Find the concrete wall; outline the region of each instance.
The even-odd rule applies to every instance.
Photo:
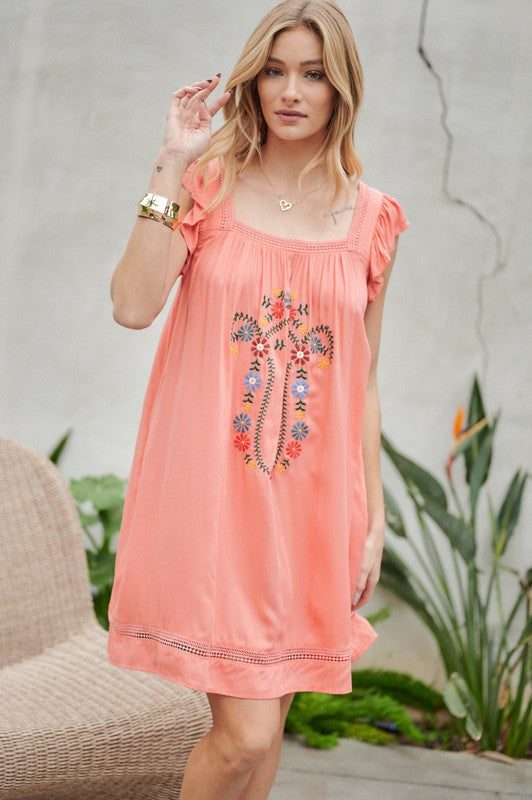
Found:
[[[127,478],[147,377],[168,306],[150,328],[138,332],[121,328],[112,320],[109,281],[135,219],[137,200],[145,190],[161,140],[170,93],[181,85],[221,71],[226,78],[249,32],[272,3],[259,0],[243,3],[184,2],[163,0],[72,3],[65,0],[5,0],[0,5],[1,19],[3,122],[0,127],[3,186],[1,269],[2,351],[1,432],[47,453],[69,426],[75,430],[60,466],[66,478],[112,471]],[[491,485],[496,504],[516,467],[531,465],[531,387],[530,152],[531,114],[526,99],[531,76],[531,20],[529,0],[409,0],[347,0],[342,4],[353,25],[365,73],[366,94],[356,137],[367,183],[398,197],[412,225],[402,237],[386,304],[379,373],[384,431],[398,447],[443,477],[455,408],[467,400],[474,372],[479,373],[489,413],[502,408]],[[434,645],[415,617],[379,587],[364,613],[391,602],[393,616],[379,627],[380,637],[359,664],[404,668],[441,686],[443,676]],[[520,567],[532,560],[527,527],[531,520],[531,497],[526,498],[520,529],[509,547],[507,562]],[[395,488],[397,479],[383,458],[384,479]]]

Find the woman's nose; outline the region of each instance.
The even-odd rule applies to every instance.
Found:
[[[284,84],[282,94],[283,100],[290,101],[297,101],[300,97],[300,90],[299,81],[297,76],[287,76],[286,80]]]

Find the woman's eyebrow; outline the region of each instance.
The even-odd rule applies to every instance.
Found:
[[[321,59],[310,59],[312,60],[308,60],[301,62],[301,65],[320,64],[324,65],[323,64],[323,60]],[[281,64],[285,64],[284,63],[281,59],[274,57],[269,56],[268,61],[277,63]]]

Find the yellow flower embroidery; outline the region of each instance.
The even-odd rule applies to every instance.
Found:
[[[304,412],[301,410],[297,410],[295,413],[295,417],[299,420],[305,419],[304,418]]]
[[[280,463],[276,465],[275,469],[279,472],[284,472],[286,468],[282,463]]]
[[[247,401],[242,403],[242,408],[243,406],[244,411],[249,412],[252,410],[253,404],[249,401]]]
[[[298,331],[301,335],[302,336],[306,335],[308,328],[306,325],[301,325],[298,330]]]
[[[280,289],[276,288],[275,287],[272,291],[272,295],[277,297],[282,293]]]
[[[318,360],[318,364],[321,369],[326,369],[328,368],[330,364],[329,359],[325,357],[322,357]]]
[[[268,324],[268,321],[266,317],[265,316],[261,316],[259,320],[259,323],[262,328]]]
[[[238,345],[237,343],[233,343],[231,346],[231,353],[234,357],[235,356],[239,353]]]
[[[297,294],[295,291],[291,290],[289,290],[290,298],[291,300],[295,300],[297,298]]]
[[[255,469],[257,466],[257,464],[255,460],[253,459],[248,462],[248,466],[252,469]]]

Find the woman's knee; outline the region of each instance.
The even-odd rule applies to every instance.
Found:
[[[209,700],[213,714],[213,740],[220,757],[230,771],[244,771],[251,768],[268,752],[279,733],[281,722],[280,700],[256,700],[227,697],[221,695],[209,696]]]

